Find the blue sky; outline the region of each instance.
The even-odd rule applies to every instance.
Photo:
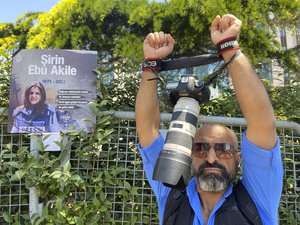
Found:
[[[28,12],[44,11],[48,11],[55,5],[60,1],[58,0],[0,0],[0,23],[2,23],[9,22],[14,23],[17,17],[22,14]]]

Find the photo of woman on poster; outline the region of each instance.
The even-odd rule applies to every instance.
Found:
[[[17,107],[13,112],[13,123],[11,133],[31,133],[54,132],[59,132],[60,130],[55,109],[54,107],[49,105],[45,103],[46,99],[46,92],[44,86],[39,82],[34,82],[27,87],[25,91],[24,96],[23,105]]]

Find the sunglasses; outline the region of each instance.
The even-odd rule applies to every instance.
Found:
[[[214,145],[213,147],[215,151],[216,156],[220,159],[228,159],[232,158],[236,150],[233,145],[232,145],[228,143],[214,143]],[[192,155],[198,158],[206,158],[211,147],[212,146],[208,143],[204,142],[195,142],[197,143],[193,143],[192,150]]]

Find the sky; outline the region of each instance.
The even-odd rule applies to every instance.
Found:
[[[11,22],[9,23],[14,23],[17,17],[22,14],[28,12],[48,11],[55,5],[60,1],[58,0],[0,0],[0,23]]]

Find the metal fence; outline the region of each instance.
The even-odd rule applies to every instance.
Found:
[[[137,137],[133,112],[111,112],[115,117],[116,124],[114,128],[116,136],[109,144],[107,152],[102,152],[105,156],[100,157],[93,165],[92,170],[97,173],[104,170],[108,170],[112,166],[126,169],[122,179],[127,182],[133,187],[137,189],[136,194],[131,197],[129,202],[120,198],[120,194],[126,187],[120,185],[106,186],[106,198],[111,200],[111,210],[116,224],[158,224],[157,208],[155,198],[147,182],[143,169],[139,153],[137,149]],[[285,170],[284,175],[284,189],[281,200],[279,220],[281,225],[300,224],[300,199],[299,195],[300,191],[300,125],[295,123],[283,121],[277,121],[278,132],[281,142],[281,148],[284,166]],[[0,182],[0,218],[1,224],[5,224],[3,218],[4,216],[3,211],[13,215],[17,212],[28,213],[30,208],[38,207],[31,204],[38,204],[32,200],[32,194],[26,186],[24,180],[16,182],[4,183]],[[6,133],[7,124],[3,121],[0,126],[0,163],[7,162],[11,162],[11,167],[20,160],[16,154],[4,154],[4,149],[7,149],[7,145],[12,144],[19,147],[30,145],[30,138],[23,135],[11,134]],[[199,125],[207,123],[219,123],[227,125],[236,132],[240,139],[245,130],[246,124],[245,119],[237,118],[212,117],[203,116],[199,118]],[[72,166],[72,170],[79,172],[84,169],[80,166],[85,160],[76,158],[75,149],[70,148],[70,161]],[[162,131],[167,129],[172,114],[167,114],[161,113],[162,120],[161,125]],[[73,196],[79,200],[89,200],[88,193],[83,192],[75,192]],[[97,196],[96,192],[93,196]]]

